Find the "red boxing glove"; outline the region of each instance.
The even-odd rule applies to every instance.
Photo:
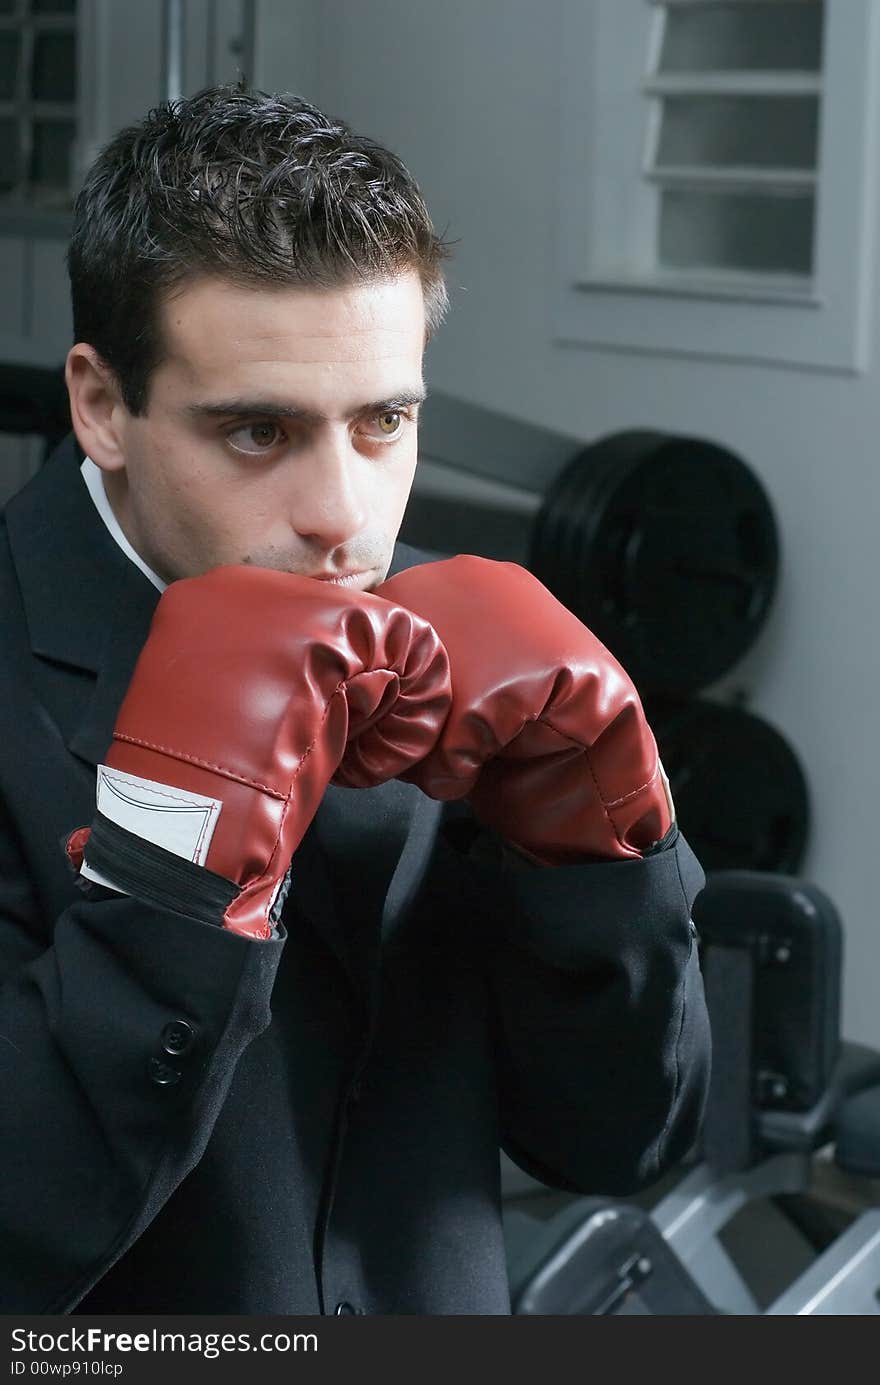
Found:
[[[380,597],[285,573],[246,567],[226,567],[173,583],[161,599],[116,722],[112,745],[99,772],[98,816],[84,845],[85,875],[152,902],[176,899],[178,908],[252,938],[271,936],[270,912],[294,854],[331,779],[349,786],[371,786],[396,776],[433,745],[450,706],[449,666],[442,645],[427,622]]]
[[[533,859],[544,864],[640,857],[668,834],[674,821],[667,781],[635,687],[620,665],[598,639],[524,567],[465,555],[404,570],[377,589],[377,593],[428,619],[448,650],[452,673],[453,705],[438,742],[425,759],[400,775],[437,799],[469,798],[478,816]]]

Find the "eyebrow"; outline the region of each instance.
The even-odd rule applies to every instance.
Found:
[[[246,397],[213,402],[196,402],[186,406],[186,412],[193,417],[240,417],[285,418],[312,423],[328,421],[327,416],[315,411],[292,404],[281,404],[275,401]],[[423,403],[427,396],[427,390],[422,386],[419,390],[404,390],[388,398],[359,405],[345,415],[346,422],[367,415],[398,410]]]

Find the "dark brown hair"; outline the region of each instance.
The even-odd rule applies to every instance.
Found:
[[[447,307],[441,264],[448,248],[436,234],[416,183],[397,156],[296,96],[266,94],[229,86],[206,89],[193,97],[160,105],[139,123],[120,131],[97,156],[76,199],[73,231],[68,253],[75,340],[90,343],[116,376],[127,408],[135,415],[146,409],[150,376],[163,357],[159,312],[164,296],[191,278],[207,274],[248,286],[332,287],[390,277],[411,268],[419,272],[425,297],[427,336],[438,328]]]

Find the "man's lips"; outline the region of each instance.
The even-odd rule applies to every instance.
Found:
[[[313,580],[331,583],[335,585],[351,587],[364,586],[372,574],[372,570],[361,570],[342,573],[322,573],[310,574]]]

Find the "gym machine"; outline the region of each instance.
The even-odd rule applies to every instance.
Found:
[[[505,1217],[513,1307],[516,1313],[589,1313],[870,1314],[880,1312],[880,1213],[870,1179],[880,1173],[880,1052],[840,1040],[838,1028],[842,929],[834,904],[817,887],[797,877],[733,870],[711,876],[695,907],[713,1038],[713,1075],[701,1140],[675,1181],[649,1208],[601,1198],[574,1199],[547,1219],[529,1213],[529,1198],[508,1201]],[[786,1287],[762,1304],[722,1240],[725,1231],[743,1207],[770,1202],[811,1247],[811,1259]],[[838,1167],[862,1184],[863,1210],[844,1219],[817,1187],[817,1161],[832,1150]]]

